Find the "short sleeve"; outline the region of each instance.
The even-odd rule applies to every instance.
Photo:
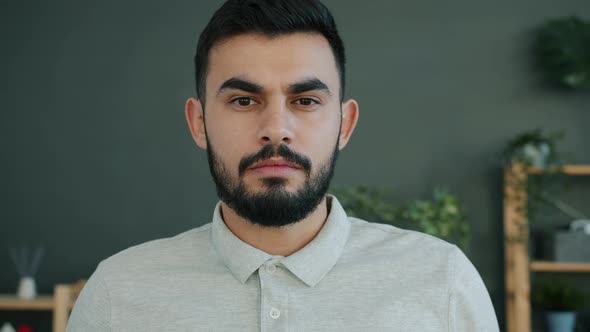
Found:
[[[479,274],[473,265],[460,249],[455,247],[455,252],[452,265],[452,278],[450,287],[449,302],[449,331],[456,332],[498,332],[499,328],[498,323],[490,297],[486,288]]]
[[[102,262],[91,276],[83,288],[76,301],[66,327],[66,332],[91,331],[111,331],[110,320],[110,311],[111,313],[109,293],[102,275],[103,271]]]

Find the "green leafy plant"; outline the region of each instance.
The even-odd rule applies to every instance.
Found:
[[[450,242],[455,243],[464,250],[468,249],[470,234],[469,226],[467,222],[462,208],[457,198],[446,190],[437,188],[435,189],[431,200],[416,200],[410,203],[401,210],[401,218],[412,226],[415,225],[421,230],[428,234],[444,239]]]
[[[398,209],[390,203],[390,191],[366,187],[367,186],[354,186],[350,187],[335,187],[330,190],[334,194],[345,209],[349,216],[360,218],[368,221],[393,224],[397,219]]]
[[[562,158],[557,148],[557,143],[565,138],[566,133],[564,129],[557,131],[546,133],[541,128],[537,128],[519,134],[508,142],[502,153],[505,162],[512,162],[517,161],[530,166],[535,166],[543,168],[560,166],[562,162]]]
[[[535,284],[533,288],[533,302],[542,308],[549,311],[576,311],[584,307],[585,301],[585,295],[578,289],[572,285],[562,280],[554,279],[552,280],[546,280],[543,282]]]
[[[538,65],[548,80],[555,82],[563,86],[576,89],[590,89],[590,23],[576,16],[553,19],[547,21],[539,27],[534,49]]]
[[[421,231],[456,244],[466,251],[469,243],[469,227],[458,199],[447,191],[440,189],[435,189],[432,200],[415,200],[402,207],[396,207],[391,202],[389,191],[370,188],[363,186],[354,187],[335,187],[331,192],[337,197],[349,216],[357,217],[368,221],[391,224],[395,226]]]

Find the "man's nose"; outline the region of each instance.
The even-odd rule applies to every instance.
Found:
[[[290,145],[294,138],[294,120],[292,112],[285,104],[284,100],[278,101],[268,104],[266,108],[260,113],[261,119],[260,118],[259,143],[262,145],[271,144],[275,146],[282,144]]]

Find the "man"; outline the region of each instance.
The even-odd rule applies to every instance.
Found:
[[[339,151],[345,147],[357,123],[359,110],[356,100],[344,100],[345,62],[344,49],[330,12],[318,0],[228,0],[214,15],[200,37],[195,58],[198,99],[189,98],[186,103],[186,118],[196,144],[207,151],[210,167],[220,200],[214,211],[212,222],[174,237],[150,242],[130,248],[101,262],[79,297],[68,324],[68,331],[462,331],[499,331],[489,296],[477,271],[457,247],[423,234],[347,217],[337,198],[326,194]]]

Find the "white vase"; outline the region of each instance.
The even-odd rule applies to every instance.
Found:
[[[22,277],[20,280],[17,292],[17,297],[23,299],[31,299],[35,298],[36,294],[37,294],[35,281],[33,277]]]
[[[0,332],[15,332],[15,330],[13,326],[9,323],[7,322],[2,325],[2,328],[0,328]]]
[[[543,142],[538,144],[529,143],[525,144],[522,148],[522,152],[526,160],[528,160],[531,164],[533,166],[541,168],[545,168],[547,165],[548,159],[550,155],[551,151],[549,145]]]

